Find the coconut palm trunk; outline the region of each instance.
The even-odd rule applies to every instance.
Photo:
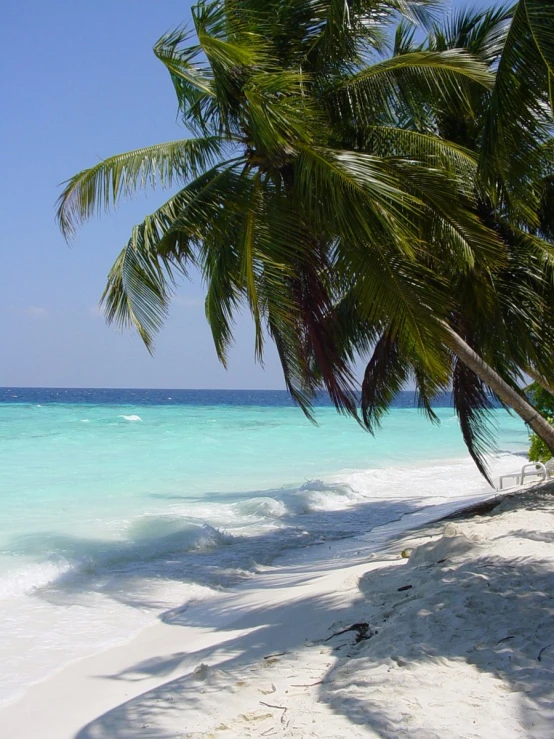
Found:
[[[525,370],[528,375],[537,383],[544,389],[552,395],[554,395],[554,385],[548,381],[545,377],[538,372],[532,367],[526,367]]]
[[[445,326],[446,331],[445,342],[449,349],[492,389],[501,400],[515,411],[522,419],[545,443],[554,456],[554,427],[547,422],[534,407],[527,402],[524,398],[502,379],[500,375],[491,367],[454,331],[449,326]]]

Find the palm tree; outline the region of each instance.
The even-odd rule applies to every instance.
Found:
[[[495,204],[511,208],[517,214],[528,215],[527,209],[520,207],[534,194],[529,186],[528,174],[536,169],[544,159],[544,143],[551,130],[554,104],[554,5],[542,0],[520,0],[512,8],[510,25],[502,44],[502,52],[497,61],[496,79],[485,118],[480,156],[481,173],[494,195]]]
[[[175,280],[193,264],[199,267],[207,284],[206,311],[219,357],[225,363],[236,312],[246,303],[255,319],[257,356],[261,358],[267,335],[276,343],[289,392],[308,414],[315,392],[324,387],[339,410],[357,415],[355,356],[344,336],[347,324],[337,306],[355,284],[368,326],[387,326],[400,341],[417,347],[421,371],[444,378],[444,326],[452,307],[443,281],[427,265],[436,260],[450,262],[455,270],[468,271],[477,263],[493,268],[503,260],[503,241],[475,215],[476,162],[472,153],[433,134],[405,128],[424,106],[447,108],[454,101],[468,111],[472,105],[468,90],[492,87],[493,76],[483,63],[461,50],[418,50],[384,59],[386,25],[401,13],[413,22],[429,23],[428,0],[296,0],[204,0],[193,8],[194,35],[182,29],[161,38],[154,51],[170,72],[184,123],[196,137],[153,146],[112,157],[68,180],[57,211],[62,231],[69,238],[83,220],[148,185],[179,186],[175,195],[137,226],[112,268],[102,301],[109,321],[136,327],[148,347],[166,315]],[[404,154],[381,154],[378,147],[356,144],[356,131],[363,125]]]
[[[448,269],[449,265],[434,265],[446,279],[457,303],[445,324],[444,345],[450,350],[452,362],[450,377],[454,393],[454,400],[468,448],[482,472],[487,474],[483,454],[491,441],[487,426],[483,422],[489,403],[489,389],[507,406],[515,410],[554,453],[554,429],[528,402],[519,387],[523,371],[547,385],[546,377],[554,375],[554,341],[550,331],[554,318],[553,241],[551,151],[551,117],[544,103],[544,91],[535,75],[535,93],[525,92],[533,107],[516,110],[520,120],[526,117],[533,120],[533,156],[520,156],[518,178],[513,186],[513,158],[494,140],[493,145],[498,155],[496,172],[489,164],[481,168],[476,211],[482,222],[497,233],[505,245],[506,262],[492,272],[487,265],[477,265],[469,272]],[[483,151],[490,151],[491,118],[506,118],[498,104],[499,88],[504,86],[508,68],[504,55],[513,55],[514,27],[521,15],[521,7],[458,11],[443,24],[434,24],[426,44],[414,47],[412,31],[402,24],[396,36],[396,54],[409,53],[423,49],[443,52],[453,48],[464,48],[490,67],[499,69],[493,92],[474,86],[468,90],[472,103],[469,116],[454,100],[447,110],[424,108],[406,124],[421,132],[432,130],[483,160]],[[410,370],[419,382],[421,396],[426,395],[423,379],[436,390],[440,385],[419,376],[410,359],[411,350],[395,342],[389,364],[383,361],[383,352],[389,343],[387,330],[383,330],[366,372],[362,405],[366,423],[371,429],[391,400],[386,388],[398,381],[390,373]],[[517,78],[519,73],[517,65],[512,74]],[[491,188],[490,177],[494,171],[495,177]]]

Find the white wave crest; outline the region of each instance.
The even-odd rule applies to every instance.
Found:
[[[127,532],[136,549],[130,552],[123,551],[119,554],[126,558],[139,554],[146,559],[172,553],[178,553],[214,549],[229,543],[233,538],[208,523],[179,516],[166,515],[162,516],[150,515],[145,515],[132,523]]]
[[[266,517],[271,518],[280,518],[287,515],[288,511],[284,502],[271,497],[257,497],[240,503],[237,507],[239,514],[250,516]]]
[[[37,589],[45,586],[70,570],[71,566],[69,562],[60,557],[58,562],[50,561],[26,565],[5,574],[0,579],[0,600],[7,599],[31,593]]]

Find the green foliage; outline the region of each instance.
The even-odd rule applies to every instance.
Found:
[[[538,383],[537,382],[533,382],[525,389],[536,409],[544,416],[549,416],[554,417],[554,396]]]
[[[544,388],[538,382],[534,382],[526,388],[527,393],[536,408],[546,419],[550,424],[554,423],[554,396]],[[530,437],[529,460],[544,463],[552,458],[552,454],[544,441],[535,434],[531,432]]]
[[[530,436],[530,446],[528,454],[529,460],[532,462],[546,462],[552,458],[552,454],[543,440],[539,438],[536,434],[532,433]],[[554,420],[554,418],[546,418],[551,424]]]
[[[480,159],[482,175],[494,194],[494,200],[513,212],[513,216],[531,220],[537,216],[538,194],[529,177],[541,164],[543,142],[550,137],[552,121],[551,92],[552,56],[554,52],[554,35],[552,31],[552,6],[550,2],[520,0],[514,7],[498,65],[495,83],[485,117],[484,133]]]
[[[400,11],[408,22],[432,23],[434,1],[286,0],[201,0],[192,9],[193,30],[179,29],[161,38],[154,52],[170,73],[183,121],[198,137],[146,148],[108,159],[70,179],[59,201],[59,223],[67,236],[98,210],[110,208],[142,186],[180,186],[179,192],[137,226],[113,267],[102,299],[109,322],[136,327],[149,349],[166,316],[176,277],[192,263],[199,267],[207,284],[206,312],[220,359],[225,363],[237,311],[247,305],[256,325],[255,354],[262,360],[265,335],[276,342],[289,391],[307,412],[317,390],[325,388],[339,409],[356,414],[355,350],[339,321],[336,307],[355,282],[356,300],[368,325],[389,326],[396,339],[417,347],[425,372],[443,375],[438,317],[445,317],[450,305],[440,280],[429,280],[428,261],[447,258],[461,270],[472,270],[476,259],[492,267],[502,255],[498,236],[472,215],[476,162],[471,154],[428,131],[401,131],[400,121],[417,116],[431,103],[442,106],[458,101],[467,112],[467,89],[492,87],[494,77],[482,62],[459,50],[415,50],[383,60],[385,31]],[[361,136],[351,127],[363,120],[368,134]]]
[[[535,40],[526,19],[531,2],[521,2],[516,5],[480,10],[461,10],[454,12],[443,22],[435,22],[425,43],[416,45],[405,24],[401,25],[396,39],[397,52],[406,56],[423,49],[431,51],[466,50],[496,73],[493,89],[465,82],[464,95],[441,104],[414,106],[402,123],[418,134],[431,131],[480,162],[478,175],[466,177],[469,187],[478,183],[476,217],[499,235],[503,245],[503,259],[493,267],[477,256],[471,270],[466,270],[450,255],[431,265],[451,286],[451,310],[447,323],[485,360],[508,385],[518,392],[525,369],[533,369],[547,377],[554,376],[553,345],[549,329],[553,321],[554,293],[552,275],[553,194],[552,119],[545,97],[548,93],[545,64],[537,58],[539,44],[554,45],[549,19],[552,11],[543,4],[533,4],[549,31]],[[378,420],[409,376],[415,377],[421,404],[429,415],[429,400],[438,385],[424,366],[418,368],[412,350],[397,341],[386,343],[387,333],[383,331],[368,365],[362,393],[362,406],[367,426]],[[450,373],[454,402],[468,449],[482,472],[486,472],[484,453],[491,449],[493,440],[487,420],[491,393],[484,380],[453,356]],[[379,145],[392,140],[389,131],[386,139],[379,137]],[[506,136],[497,135],[500,125]],[[522,71],[531,66],[531,75]],[[436,233],[442,243],[444,235]]]
[[[415,379],[420,405],[432,420],[431,398],[452,386],[466,444],[480,469],[491,439],[483,422],[488,406],[487,386],[455,358],[445,344],[445,327],[453,326],[513,388],[527,365],[554,374],[554,349],[547,328],[554,320],[554,247],[546,240],[553,231],[554,176],[548,98],[553,34],[541,27],[540,3],[522,0],[513,8],[461,12],[441,27],[433,0],[200,0],[192,9],[192,29],[181,28],[160,38],[153,51],[169,72],[183,122],[196,137],[145,148],[109,158],[69,179],[59,201],[58,220],[68,238],[84,220],[146,186],[178,187],[178,192],[135,228],[112,268],[102,300],[108,321],[136,328],[149,349],[167,314],[175,282],[194,263],[206,280],[206,314],[220,361],[226,363],[236,315],[246,306],[256,326],[255,354],[261,361],[267,337],[276,344],[288,390],[308,415],[315,393],[324,388],[339,410],[358,417],[358,392],[354,368],[360,356],[368,363],[362,386],[362,423],[372,431],[408,378]],[[387,34],[402,15],[391,58],[385,58]],[[431,31],[427,43],[414,45],[416,22]]]

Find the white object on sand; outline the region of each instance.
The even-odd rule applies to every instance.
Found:
[[[499,479],[499,485],[498,490],[504,489],[503,486],[504,480],[511,479],[515,479],[515,481],[511,487],[522,486],[524,483],[526,477],[540,478],[538,481],[546,481],[553,470],[541,462],[531,462],[523,465],[520,472],[513,473],[502,475]],[[535,478],[532,482],[538,482]]]

